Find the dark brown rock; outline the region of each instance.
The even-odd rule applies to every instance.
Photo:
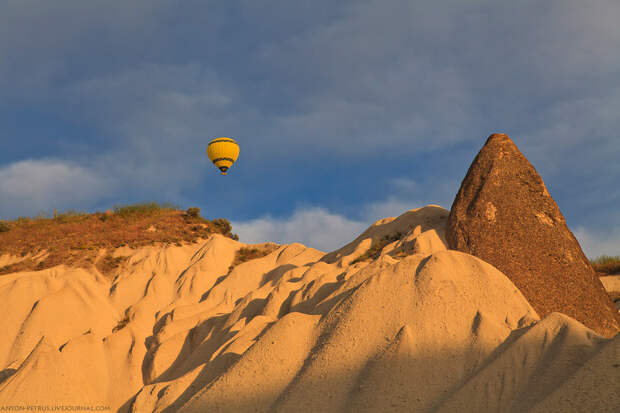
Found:
[[[576,239],[567,226],[565,219],[547,190],[541,177],[508,136],[504,134],[492,134],[472,163],[463,181],[451,208],[446,236],[449,248],[472,254],[493,265],[509,277],[521,291],[541,317],[553,312],[560,312],[574,318],[595,331],[606,336],[612,336],[620,329],[620,317]]]

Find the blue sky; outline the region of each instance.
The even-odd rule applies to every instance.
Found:
[[[243,241],[299,242],[327,251],[348,242],[375,220],[431,203],[449,208],[471,161],[492,132],[507,132],[541,175],[588,256],[620,253],[620,24],[620,3],[616,0],[559,0],[535,1],[447,0],[283,1],[135,0],[131,2],[92,0],[4,0],[0,7],[0,220],[55,209],[104,210],[114,205],[153,200],[200,207],[205,218],[227,217]],[[206,143],[217,136],[235,137],[241,147],[239,161],[224,178],[206,158]]]

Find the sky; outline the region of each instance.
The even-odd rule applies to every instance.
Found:
[[[588,257],[620,253],[620,167],[620,4],[617,0],[448,0],[264,1],[158,0],[1,0],[0,5],[0,220],[65,210],[102,211],[117,205],[148,201],[169,202],[184,208],[198,205],[204,218],[228,218],[243,242],[300,242],[327,252],[346,244],[376,220],[432,203],[449,209],[470,164],[490,133],[506,132],[538,171]],[[239,159],[224,178],[207,159],[207,142],[218,136],[234,137],[241,147]]]

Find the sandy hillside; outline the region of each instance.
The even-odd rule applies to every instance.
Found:
[[[217,234],[197,244],[116,249],[115,256],[128,256],[111,281],[96,270],[59,266],[35,272],[12,273],[0,276],[0,301],[4,310],[0,322],[0,405],[106,405],[119,412],[523,412],[620,412],[620,336],[605,339],[564,314],[553,313],[541,320],[513,283],[493,266],[473,256],[445,248],[445,228],[448,210],[432,205],[379,221],[346,246],[328,254],[299,244],[250,246]],[[271,253],[233,265],[248,247]],[[22,258],[4,255],[0,263],[13,263]]]

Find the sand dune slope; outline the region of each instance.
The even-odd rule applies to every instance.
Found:
[[[607,341],[575,320],[559,313],[551,313],[537,324],[514,331],[510,338],[498,349],[487,365],[462,387],[441,404],[440,412],[452,412],[457,410],[499,412],[520,412],[529,411],[535,405],[542,402],[578,370],[584,367],[594,355],[601,351]],[[547,404],[550,411],[563,411],[554,409]]]
[[[616,335],[612,340],[601,345],[599,350],[592,358],[582,365],[576,373],[565,380],[550,394],[531,409],[532,413],[576,411],[575,410],[603,413],[618,412],[620,405],[620,335]]]
[[[107,397],[110,384],[108,380],[107,370],[100,337],[95,337],[90,333],[73,341],[60,349],[50,343],[46,338],[42,338],[28,356],[11,376],[6,379],[0,386],[0,394],[2,405],[46,405],[51,403],[61,405],[107,405]]]
[[[267,255],[233,265],[237,253],[247,245],[216,234],[198,244],[117,249],[114,255],[128,257],[113,279],[106,279],[94,269],[76,269],[62,266],[41,271],[0,276],[0,299],[10,310],[0,321],[0,405],[39,404],[105,405],[118,412],[385,412],[477,412],[566,411],[567,406],[583,406],[585,411],[618,411],[619,340],[602,338],[576,321],[556,312],[541,320],[518,289],[498,269],[471,255],[445,249],[445,224],[448,211],[437,206],[429,206],[376,222],[350,244],[328,254],[296,243],[282,246],[252,245]]]
[[[441,251],[425,259],[420,255],[415,255],[393,264],[369,278],[338,306],[328,313],[320,324],[321,332],[320,341],[307,361],[304,369],[276,406],[276,411],[291,411],[296,407],[311,411],[335,411],[367,409],[373,411],[388,403],[408,410],[423,408],[432,404],[444,390],[456,384],[470,373],[511,332],[511,325],[534,320],[537,316],[520,294],[497,270],[473,257],[453,251]],[[391,368],[382,368],[382,355],[405,325],[414,337],[395,345],[409,355],[402,376],[397,378]],[[400,386],[382,386],[385,377],[398,380]],[[502,311],[496,311],[490,303],[503,302]],[[387,365],[394,365],[393,357],[387,355]],[[486,288],[485,298],[480,293]],[[316,394],[324,395],[317,399]]]

